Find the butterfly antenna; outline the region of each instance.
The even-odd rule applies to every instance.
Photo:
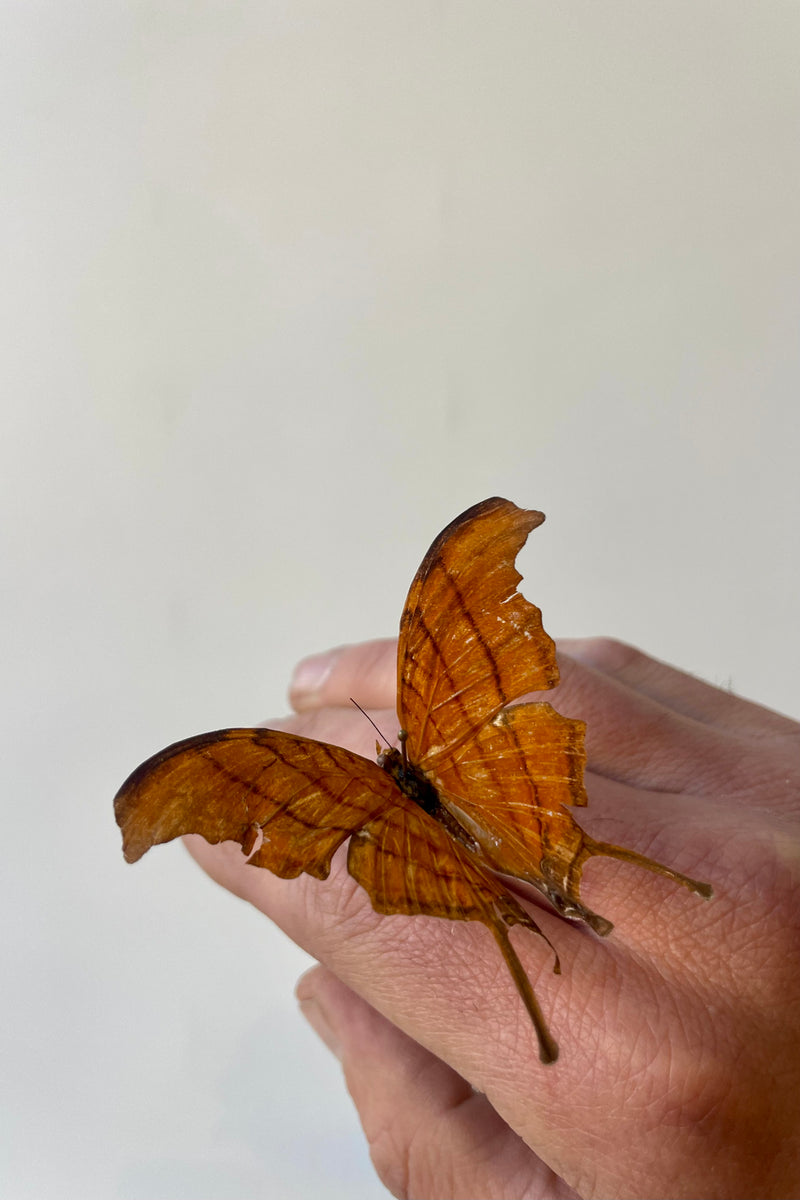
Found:
[[[357,701],[350,697],[350,700],[354,705],[366,718],[386,744],[387,748],[391,748],[390,744],[388,740],[377,725]]]

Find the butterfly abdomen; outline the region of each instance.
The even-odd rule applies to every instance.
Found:
[[[405,795],[441,825],[455,841],[473,853],[480,853],[480,846],[470,834],[442,804],[435,786],[420,769],[403,757],[398,749],[390,749],[378,756],[378,763],[394,780]]]

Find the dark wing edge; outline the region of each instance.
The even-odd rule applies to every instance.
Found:
[[[411,584],[401,620],[398,648],[398,713],[401,726],[408,734],[408,752],[413,761],[426,767],[443,752],[449,752],[474,729],[522,695],[553,688],[559,679],[554,643],[542,626],[540,610],[516,590],[522,578],[514,563],[530,532],[545,520],[542,512],[521,509],[506,499],[495,497],[477,504],[451,522],[433,542]]]
[[[127,862],[135,862],[151,847],[190,833],[197,833],[213,844],[229,840],[239,842],[251,865],[264,867],[286,879],[304,872],[327,879],[334,852],[353,832],[395,800],[398,790],[393,780],[372,761],[344,748],[266,728],[235,728],[211,732],[179,741],[148,759],[129,776],[115,797],[115,815],[123,835],[123,850]]]
[[[545,514],[537,510],[528,510],[520,509],[510,501],[502,497],[494,496],[475,504],[450,521],[434,540],[426,553],[418,570],[415,581],[424,581],[441,555],[442,549],[459,530],[462,526],[467,525],[480,518],[513,510],[525,514],[528,519],[528,527],[522,544],[529,533],[545,521]],[[523,577],[519,576],[517,583]]]

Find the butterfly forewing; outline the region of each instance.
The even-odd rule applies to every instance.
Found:
[[[331,857],[342,842],[400,794],[394,782],[377,764],[343,748],[269,729],[245,728],[224,730],[191,738],[167,748],[140,766],[121,787],[115,802],[117,820],[122,830],[125,858],[133,863],[152,846],[188,833],[199,833],[211,844],[231,839],[252,850],[261,833],[261,843],[249,861],[287,879],[305,871],[321,879],[329,876]]]
[[[515,591],[521,578],[513,564],[530,531],[545,519],[541,512],[522,510],[509,501],[494,497],[468,510],[448,526],[430,548],[412,584],[402,618],[398,651],[398,716],[406,733],[409,758],[428,769],[503,707],[528,692],[549,689],[559,680],[554,644],[542,627],[540,611]]]

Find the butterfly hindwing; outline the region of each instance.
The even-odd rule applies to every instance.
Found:
[[[448,756],[441,754],[431,778],[444,803],[478,840],[489,863],[498,871],[535,885],[561,908],[561,901],[577,901],[583,850],[587,840],[566,806],[586,804],[583,776],[585,762],[584,723],[561,716],[548,703],[525,703],[510,706],[477,730]]]
[[[376,911],[385,914],[425,915],[457,920],[478,921],[489,927],[495,938],[536,1029],[542,1062],[553,1063],[559,1054],[525,971],[508,937],[508,927],[519,924],[540,935],[551,944],[533,918],[507,890],[503,883],[458,845],[432,817],[404,797],[352,835],[348,850],[348,870],[352,877],[366,890]],[[560,970],[556,956],[555,970]]]
[[[492,876],[480,869],[433,818],[404,797],[400,801],[370,820],[352,837],[348,852],[348,871],[367,891],[377,912],[385,913],[420,914],[458,920],[481,920],[488,923],[494,901],[506,891]]]

